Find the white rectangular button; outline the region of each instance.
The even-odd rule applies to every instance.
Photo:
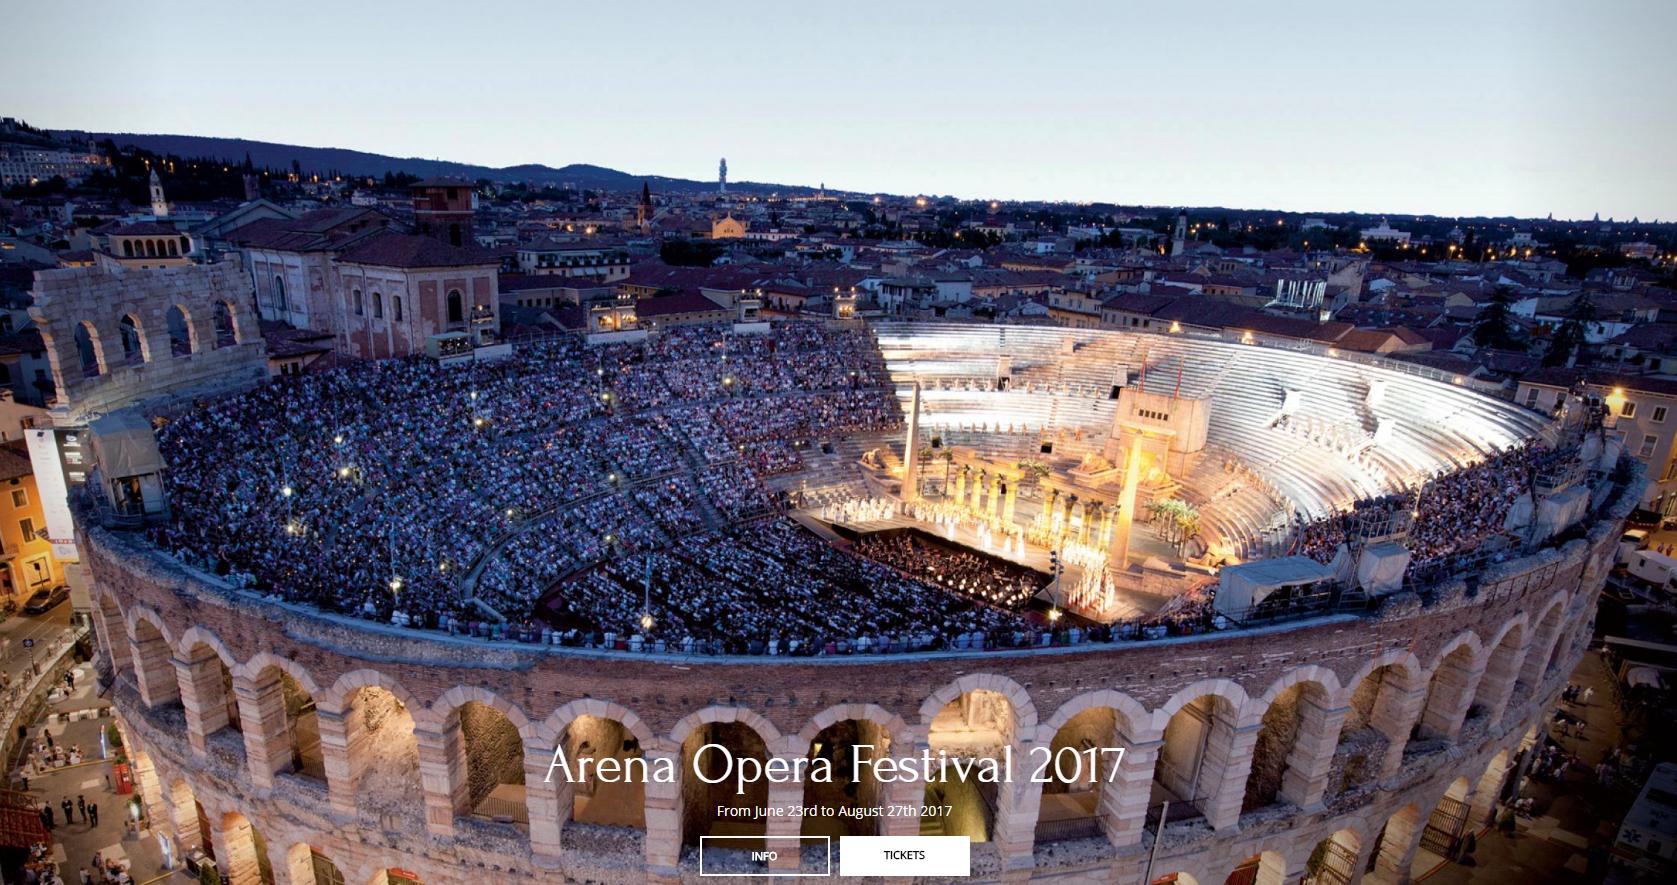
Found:
[[[846,836],[839,841],[840,875],[864,877],[899,876],[935,876],[964,877],[970,875],[970,836]]]

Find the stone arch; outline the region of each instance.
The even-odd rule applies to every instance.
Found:
[[[445,310],[446,322],[451,326],[464,324],[466,320],[463,294],[457,289],[450,289],[446,294]]]
[[[1257,731],[1242,720],[1249,700],[1245,691],[1230,679],[1202,679],[1181,689],[1153,713],[1155,725],[1160,728],[1161,742],[1152,782],[1188,817],[1201,813],[1215,830],[1236,825]]]
[[[1183,871],[1177,871],[1158,876],[1153,879],[1150,885],[1198,885],[1198,879],[1190,873]]]
[[[297,663],[269,652],[261,652],[240,666],[234,674],[234,690],[238,696],[242,729],[245,735],[246,753],[254,778],[260,782],[282,772],[322,781],[326,779],[316,700],[319,690],[312,676]]]
[[[227,811],[221,815],[218,849],[216,853],[217,866],[232,885],[274,885],[275,880],[262,835],[245,815],[236,811]]]
[[[143,605],[130,606],[126,617],[131,658],[137,687],[143,702],[149,709],[179,701],[180,697],[178,680],[173,663],[173,641],[167,625],[155,611]]]
[[[648,753],[658,747],[655,733],[637,714],[616,703],[586,697],[561,706],[540,723],[533,726],[525,747],[526,768],[525,781],[532,842],[538,854],[559,856],[559,831],[570,822],[644,829],[646,825],[646,791],[651,764]],[[548,777],[555,748],[562,748],[570,771],[581,775],[580,784],[565,776]],[[599,777],[600,763],[619,766],[623,772],[637,772],[636,763],[647,765],[646,770],[626,777]]]
[[[1124,693],[1108,689],[1103,689],[1084,693],[1070,699],[1060,705],[1046,722],[1038,728],[1038,741],[1050,740],[1057,731],[1073,718],[1089,709],[1104,707],[1111,708],[1122,718],[1132,724],[1135,730],[1130,739],[1136,741],[1156,740],[1158,736],[1153,726],[1153,716],[1142,704]]]
[[[1471,808],[1469,803],[1472,793],[1472,781],[1466,776],[1459,776],[1451,781],[1433,803],[1421,829],[1420,840],[1409,870],[1412,878],[1418,879],[1449,860],[1455,855],[1460,841],[1471,828]]]
[[[863,720],[873,722],[892,736],[894,743],[909,743],[910,728],[901,717],[872,703],[845,703],[831,706],[815,714],[803,728],[791,740],[794,749],[806,747],[824,730],[844,720]]]
[[[791,739],[792,749],[809,759],[812,771],[817,764],[826,764],[832,776],[823,780],[805,778],[800,789],[802,806],[825,809],[827,814],[806,816],[800,823],[801,836],[827,836],[836,841],[846,837],[884,834],[887,822],[881,810],[872,813],[880,816],[858,816],[854,810],[883,808],[891,797],[912,805],[922,790],[905,790],[895,784],[879,781],[872,765],[856,765],[855,760],[869,762],[882,758],[901,757],[914,746],[904,721],[874,704],[838,704],[817,713],[800,733]]]
[[[1348,827],[1335,831],[1315,844],[1306,862],[1303,883],[1310,885],[1347,885],[1355,879],[1363,841],[1361,834]]]
[[[135,676],[127,620],[115,595],[95,585],[95,612],[101,644],[109,661],[113,678],[126,675],[129,682],[135,682]]]
[[[1034,733],[1039,723],[1036,707],[1028,692],[1011,678],[996,674],[970,674],[962,676],[933,692],[922,704],[920,710],[920,725],[923,731],[929,728],[934,718],[949,704],[970,691],[986,690],[995,692],[1005,697],[1011,705],[1018,729],[1023,734]]]
[[[1308,664],[1285,673],[1254,703],[1246,719],[1257,714],[1260,725],[1252,750],[1251,770],[1246,780],[1241,811],[1251,811],[1281,802],[1303,807],[1319,801],[1326,785],[1326,778],[1344,715],[1333,700],[1342,694],[1336,674],[1324,667]]]
[[[173,303],[165,312],[165,325],[169,340],[171,354],[175,356],[189,355],[200,349],[196,330],[189,312],[183,305]]]
[[[1487,762],[1485,769],[1474,786],[1469,821],[1469,828],[1493,826],[1497,807],[1503,799],[1503,793],[1508,784],[1508,777],[1513,767],[1514,748],[1504,748],[1495,753]]]
[[[769,803],[770,786],[762,777],[744,784],[728,780],[713,784],[695,775],[702,767],[710,778],[722,777],[727,756],[703,748],[713,744],[726,748],[734,760],[750,758],[763,762],[784,752],[786,741],[769,720],[745,708],[710,706],[683,718],[672,731],[671,740],[678,748],[676,759],[679,783],[676,798],[680,811],[678,829],[682,845],[697,845],[705,835],[766,835],[768,822],[761,818],[743,823],[718,817],[718,808],[766,808]]]
[[[1521,613],[1507,620],[1485,647],[1483,672],[1475,691],[1472,706],[1483,710],[1488,722],[1494,725],[1501,717],[1511,698],[1526,650],[1528,627],[1527,614]]]
[[[194,625],[184,633],[177,644],[175,663],[186,721],[189,743],[197,752],[205,752],[210,738],[226,729],[243,733],[236,693],[233,689],[233,674],[238,666],[233,654],[214,633],[199,625]]]
[[[1428,667],[1427,691],[1415,736],[1416,740],[1432,739],[1455,740],[1471,710],[1473,695],[1483,671],[1483,646],[1477,635],[1471,631],[1464,631],[1440,649]]]
[[[325,851],[307,842],[300,842],[293,845],[286,853],[285,863],[288,885],[343,885],[347,880],[344,873]]]
[[[97,377],[108,372],[108,366],[101,345],[100,337],[97,327],[89,321],[83,321],[76,324],[72,337],[81,376],[85,378]]]
[[[1522,661],[1521,672],[1516,683],[1523,687],[1528,695],[1536,691],[1554,658],[1554,650],[1559,648],[1565,609],[1565,595],[1559,595],[1545,608],[1529,634],[1529,646]]]
[[[1328,793],[1335,795],[1365,786],[1387,775],[1400,763],[1402,750],[1406,746],[1422,700],[1421,668],[1414,654],[1404,650],[1391,650],[1365,663],[1347,683],[1343,699],[1345,718],[1330,767]]]
[[[431,719],[438,727],[435,735],[415,731],[423,763],[428,750],[441,753],[445,761],[449,808],[455,818],[477,816],[524,826],[529,825],[526,748],[531,742],[533,728],[523,709],[488,689],[476,686],[455,686],[431,705]]]
[[[1235,867],[1224,880],[1223,885],[1284,885],[1287,871],[1285,856],[1278,850],[1271,849],[1260,851],[1250,856]]]
[[[381,807],[418,810],[427,804],[419,774],[420,758],[416,729],[419,720],[429,715],[396,679],[376,670],[362,669],[345,674],[322,696],[317,714],[326,776],[333,809],[352,815],[362,803],[357,800],[365,792],[376,796]]]
[[[211,304],[211,317],[214,345],[217,349],[239,343],[239,335],[236,309],[230,300],[218,299]]]
[[[119,318],[118,323],[119,338],[124,363],[132,365],[149,362],[151,358],[149,343],[146,338],[142,323],[137,314],[129,313]]]

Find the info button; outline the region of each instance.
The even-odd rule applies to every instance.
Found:
[[[839,842],[840,876],[874,877],[891,876],[924,876],[965,877],[970,875],[970,838],[965,836],[846,836]]]

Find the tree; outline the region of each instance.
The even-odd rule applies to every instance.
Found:
[[[1586,341],[1589,325],[1597,317],[1593,302],[1587,291],[1577,296],[1566,317],[1550,339],[1549,347],[1543,358],[1543,365],[1552,367],[1568,365]]]
[[[1473,328],[1473,339],[1478,346],[1506,350],[1524,350],[1525,346],[1518,328],[1515,324],[1510,308],[1512,298],[1508,288],[1499,286],[1493,293],[1491,299],[1477,314]]]

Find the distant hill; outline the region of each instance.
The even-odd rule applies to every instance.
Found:
[[[107,133],[61,130],[52,133],[59,138],[78,142],[111,140],[119,146],[132,146],[161,154],[171,154],[184,158],[214,158],[241,164],[248,155],[256,166],[289,170],[295,160],[304,171],[322,173],[333,171],[351,177],[379,177],[388,172],[427,177],[450,176],[472,180],[485,179],[502,182],[518,181],[622,192],[639,190],[643,181],[660,192],[701,192],[714,190],[717,183],[652,175],[636,175],[592,164],[572,164],[556,168],[540,164],[524,164],[500,168],[414,157],[401,158],[350,149],[301,146],[231,138],[161,134]],[[815,190],[804,186],[729,181],[729,189],[750,193]]]

